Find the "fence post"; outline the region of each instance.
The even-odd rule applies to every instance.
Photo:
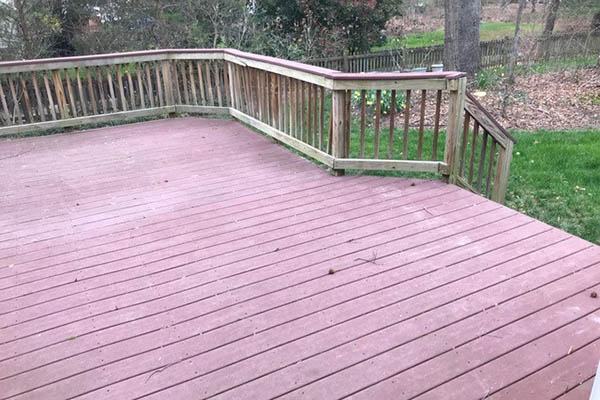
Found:
[[[349,65],[348,54],[347,50],[344,50],[343,55],[343,71],[341,72],[349,72]]]
[[[446,140],[444,154],[444,161],[448,166],[448,176],[445,177],[449,182],[455,184],[458,176],[460,163],[461,129],[464,117],[464,107],[466,88],[466,76],[458,79],[448,81],[449,93],[448,120],[446,136]]]
[[[347,158],[346,134],[345,136],[346,121],[345,120],[346,116],[345,107],[346,109],[345,94],[345,90],[334,90],[332,94],[332,99],[331,116],[332,120],[331,127],[331,135],[330,140],[332,140],[332,156],[335,158]],[[333,175],[339,176],[344,175],[344,169],[335,169],[335,160],[334,163],[334,167],[331,171]]]

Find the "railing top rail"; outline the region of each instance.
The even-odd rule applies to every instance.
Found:
[[[119,63],[133,62],[143,60],[154,60],[169,59],[175,55],[193,54],[198,55],[218,55],[222,57],[227,55],[243,60],[245,59],[291,69],[315,75],[335,81],[342,80],[362,81],[385,80],[445,79],[452,80],[466,76],[460,72],[450,71],[431,73],[345,73],[329,69],[297,62],[230,49],[163,49],[121,53],[116,53],[58,58],[54,58],[0,62],[0,73],[4,73],[50,69],[69,68],[79,65],[104,65],[109,64],[111,60],[117,59]]]
[[[506,140],[510,140],[512,143],[516,143],[516,139],[507,132],[502,126],[481,104],[470,92],[466,92],[465,108],[473,117],[477,118],[478,122],[501,144],[504,144]]]

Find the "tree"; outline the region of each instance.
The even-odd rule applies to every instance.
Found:
[[[384,40],[383,32],[386,22],[399,11],[400,0],[256,0],[256,11],[263,35],[262,42],[270,48],[263,48],[263,51],[275,55],[293,58],[321,56],[340,54],[346,49],[352,53],[368,51],[372,45],[376,45]]]
[[[445,0],[444,6],[445,16],[444,67],[447,70],[457,70],[469,73],[473,73],[479,70],[480,66],[480,34],[479,27],[481,16],[481,0]]]
[[[51,39],[53,35],[60,27],[60,22],[52,14],[52,2],[48,0],[16,0],[8,2],[0,2],[0,40],[6,53],[2,58],[19,59],[28,59],[47,56],[51,45]]]
[[[560,0],[551,0],[548,10],[543,31],[542,36],[550,36],[553,32],[560,4]]]
[[[546,58],[548,51],[548,47],[550,38],[554,29],[555,24],[558,14],[560,4],[560,0],[551,0],[548,8],[544,28],[539,40],[538,53],[538,57]]]
[[[510,54],[509,61],[507,77],[507,83],[511,86],[514,82],[514,73],[516,61],[518,56],[519,46],[519,39],[521,24],[522,15],[526,4],[526,0],[519,0],[519,5],[517,13],[515,27],[515,31],[513,39],[513,46]]]

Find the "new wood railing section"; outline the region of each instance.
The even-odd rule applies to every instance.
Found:
[[[179,113],[220,114],[230,115],[328,166],[335,174],[342,174],[346,169],[411,171],[441,174],[452,182],[469,188],[501,202],[505,191],[512,146],[508,136],[473,98],[466,96],[464,74],[455,72],[410,74],[396,73],[361,74],[347,73],[228,49],[167,50],[0,63],[0,136],[133,118]],[[488,157],[474,165],[473,151],[469,152],[466,125],[475,121],[475,147]]]

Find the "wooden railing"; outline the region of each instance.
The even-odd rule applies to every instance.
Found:
[[[308,64],[348,72],[398,71],[417,68],[430,68],[433,64],[443,64],[443,44],[425,47],[409,48],[402,48],[352,55],[310,59],[303,61]],[[488,67],[507,64],[513,41],[507,38],[498,40],[480,42],[481,54],[481,67]]]
[[[453,165],[455,169],[451,175],[457,184],[498,202],[503,202],[505,197],[513,148],[515,141],[502,127],[483,107],[471,94],[467,93],[465,99],[463,125],[457,162]]]
[[[467,183],[460,164],[464,158],[463,110],[471,104],[466,97],[464,74],[455,72],[409,74],[403,73],[353,74],[228,49],[168,50],[0,63],[0,136],[117,120],[177,113],[226,114],[244,122],[328,166],[337,175],[347,169],[408,171],[438,173],[457,184]],[[506,143],[507,134],[494,128],[483,113],[471,110],[468,115],[493,135],[493,143]],[[495,162],[505,173],[495,175],[501,180],[506,179],[508,168],[506,155]],[[489,186],[469,185],[485,194],[489,192]],[[499,202],[503,199],[493,189],[492,198]]]

